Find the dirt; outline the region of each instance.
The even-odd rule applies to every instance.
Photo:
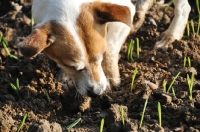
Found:
[[[200,41],[199,37],[191,35],[189,38],[185,32],[183,39],[179,41],[175,41],[166,51],[160,49],[155,52],[152,52],[155,42],[159,40],[162,32],[166,30],[172,20],[174,7],[172,6],[167,10],[163,7],[157,6],[153,6],[146,15],[145,21],[143,25],[137,33],[130,35],[121,50],[119,64],[122,83],[119,89],[113,89],[101,96],[92,99],[91,108],[84,112],[80,112],[79,106],[83,99],[76,91],[73,87],[67,88],[56,79],[59,72],[59,68],[55,63],[42,53],[33,59],[24,58],[19,52],[16,45],[24,39],[32,31],[31,22],[31,0],[1,0],[0,5],[0,32],[5,37],[9,44],[8,48],[11,53],[21,60],[15,60],[7,55],[1,43],[0,44],[0,132],[10,132],[17,131],[25,114],[28,115],[22,128],[21,131],[36,132],[58,132],[62,131],[77,132],[98,132],[102,117],[105,119],[104,132],[122,132],[138,131],[145,132],[149,131],[162,132],[177,131],[196,132],[200,132]],[[134,48],[133,54],[134,62],[127,61],[127,48],[131,39],[135,40],[137,37],[140,41],[140,57],[138,58]],[[169,94],[163,90],[162,83],[163,79],[167,80],[167,89],[178,72],[181,72],[173,85],[175,96],[170,89]],[[193,72],[195,80],[192,93],[193,97],[191,101],[189,98],[189,91],[187,81],[187,74],[191,75]],[[198,17],[195,4],[192,0],[190,4],[192,8],[189,19],[194,21],[195,31],[197,28],[197,21]],[[148,98],[148,101],[143,122],[141,129],[139,127],[144,104]],[[161,105],[162,125],[159,125],[157,105],[159,101]],[[17,77],[19,80],[19,89],[18,94],[11,88],[10,83],[16,84]],[[132,92],[130,88],[131,86],[133,72],[135,68],[139,68],[136,76]],[[183,67],[183,62],[185,56],[191,58],[191,68],[186,62],[186,67]],[[70,130],[66,127],[81,117],[81,121]],[[121,107],[124,111],[124,126],[122,120],[120,112]],[[46,97],[45,89],[48,93],[50,100]],[[16,4],[12,6],[11,2]],[[157,85],[158,81],[160,85]]]

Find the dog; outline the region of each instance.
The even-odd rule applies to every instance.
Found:
[[[145,16],[145,14],[152,5],[154,0],[138,0],[135,5],[129,0],[34,0],[32,6],[32,12],[36,25],[31,34],[24,39],[19,45],[21,53],[26,57],[33,57],[42,52],[57,63],[62,68],[64,72],[68,74],[72,80],[77,90],[80,94],[85,96],[102,95],[107,87],[118,87],[120,84],[120,78],[118,64],[118,55],[121,47],[129,34],[137,31],[143,23]],[[191,8],[190,7],[187,0],[173,0],[175,7],[175,16],[169,28],[165,31],[162,39],[155,44],[155,48],[165,48],[175,40],[181,39],[184,31]]]

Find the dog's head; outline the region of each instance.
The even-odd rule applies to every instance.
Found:
[[[32,57],[43,51],[44,53],[52,59],[63,69],[68,73],[73,80],[76,87],[79,93],[83,95],[88,95],[88,93],[92,93],[97,95],[101,95],[106,88],[107,81],[102,68],[101,63],[103,58],[103,54],[106,48],[106,22],[119,21],[131,26],[131,19],[130,11],[128,7],[109,3],[91,2],[93,3],[82,4],[80,7],[80,12],[77,18],[75,23],[70,21],[70,17],[63,21],[53,20],[53,19],[42,23],[38,23],[30,35],[26,37],[24,41],[19,44],[19,47],[22,54],[27,57]]]

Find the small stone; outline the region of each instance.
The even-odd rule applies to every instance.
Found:
[[[166,94],[162,94],[161,98],[163,102],[167,103],[171,103],[172,99],[172,97]]]

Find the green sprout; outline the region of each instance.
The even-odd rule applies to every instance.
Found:
[[[161,106],[159,101],[157,106],[158,108],[158,115],[159,121],[159,125],[162,126],[162,121],[161,110]]]
[[[163,82],[163,86],[164,92],[166,92],[166,88],[167,82],[164,78]]]
[[[46,89],[44,87],[44,91],[47,98],[48,102],[50,102],[51,98],[50,98],[48,93]]]
[[[183,62],[183,67],[186,67],[186,62],[187,60],[185,56]]]
[[[194,73],[191,74],[191,79],[187,73],[187,79],[189,90],[189,95],[190,93],[189,98],[191,101],[193,99],[192,94],[193,87],[194,81]]]
[[[188,21],[186,25],[187,31],[187,36],[189,39],[190,35],[190,32],[189,21]]]
[[[125,124],[124,117],[124,111],[122,105],[120,107],[120,112],[122,120],[122,124],[124,125]]]
[[[140,124],[139,128],[141,128],[143,122],[144,116],[144,115],[148,101],[148,98],[145,102],[143,109],[142,116],[141,117]]]
[[[76,120],[71,124],[66,127],[68,129],[72,128],[78,124],[81,120],[81,118],[80,118]]]
[[[139,57],[140,49],[139,44],[139,40],[140,39],[136,38],[136,48],[138,59]]]
[[[198,24],[197,31],[197,35],[199,35],[200,27],[200,14],[199,12],[198,19]]]
[[[200,14],[200,9],[199,4],[199,0],[196,0],[196,7],[197,5],[198,14]]]
[[[131,93],[134,85],[135,78],[138,71],[138,69],[136,67],[133,73],[131,85]]]
[[[192,31],[195,38],[195,34],[194,23],[192,19],[190,22],[192,29]]]
[[[17,132],[21,132],[20,131],[24,125],[26,119],[28,114],[26,113],[23,118],[17,130]]]
[[[8,46],[8,42],[7,41],[3,36],[4,35],[0,34],[0,43],[2,43],[4,49],[9,57],[14,59],[19,60],[17,56],[11,54],[7,47]]]
[[[171,0],[168,5],[165,9],[165,11],[167,11],[169,7],[173,4],[173,0]]]
[[[172,88],[172,93],[174,97],[175,95],[175,91],[173,87]]]
[[[34,22],[33,13],[31,13],[31,24],[32,30],[34,26]]]
[[[21,99],[21,96],[19,94],[19,79],[17,77],[16,81],[16,85],[15,85],[12,83],[10,83],[10,84],[12,88],[16,93],[19,98]]]
[[[131,39],[130,43],[128,47],[127,57],[128,61],[134,62],[132,61],[134,61],[132,55],[132,54],[134,47],[134,40]]]
[[[101,121],[100,128],[100,132],[103,132],[104,122],[104,118],[102,118]]]
[[[175,76],[170,84],[169,89],[168,87],[167,94],[169,92],[172,87],[172,85],[173,85],[175,81],[178,77],[180,73],[180,72]]]
[[[189,56],[188,59],[188,67],[191,67],[191,60]]]

